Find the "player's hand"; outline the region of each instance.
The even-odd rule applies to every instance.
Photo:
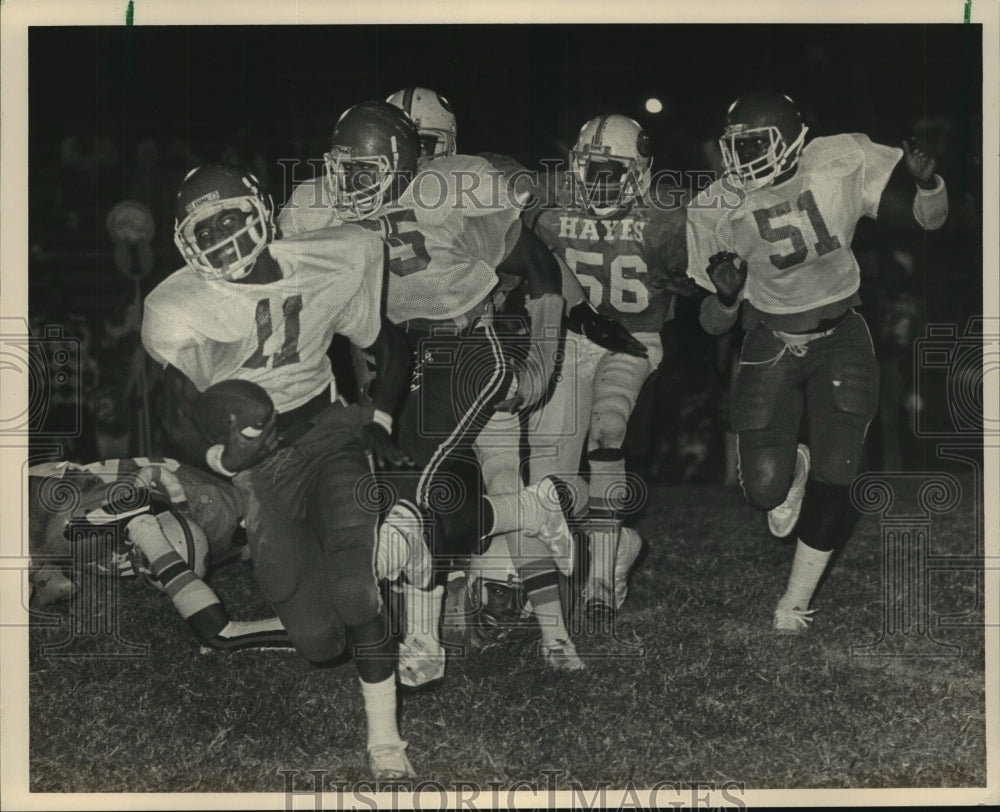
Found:
[[[594,343],[613,352],[627,354],[635,357],[648,358],[648,349],[639,341],[620,322],[597,313],[588,302],[584,301],[573,307],[568,314],[571,329],[584,335]]]
[[[363,425],[361,430],[364,443],[376,470],[415,468],[415,464],[392,440],[388,431],[381,424],[371,422]]]
[[[936,158],[931,155],[925,145],[915,139],[902,141],[906,168],[919,186],[924,189],[933,189],[936,184],[935,178]]]
[[[230,415],[229,434],[220,461],[227,470],[236,473],[254,466],[271,454],[278,446],[277,423],[277,413],[274,411],[258,437],[248,437],[239,430],[235,415]]]
[[[709,258],[709,264],[705,271],[716,289],[716,294],[721,304],[726,307],[731,307],[736,303],[738,295],[744,286],[747,278],[747,264],[745,260],[740,262],[737,254],[730,252],[719,252]]]

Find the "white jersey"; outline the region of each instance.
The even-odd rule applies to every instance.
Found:
[[[368,347],[376,340],[381,326],[380,306],[385,246],[374,234],[359,228],[347,227],[310,232],[272,242],[268,249],[280,268],[284,277],[267,285],[202,280],[188,266],[169,276],[146,297],[142,330],[143,345],[158,363],[175,366],[201,391],[222,380],[237,378],[258,383],[269,393],[279,413],[302,405],[329,385],[334,377],[327,351],[335,333],[342,334],[359,347]]]
[[[445,320],[460,316],[478,305],[497,284],[496,266],[506,257],[520,233],[519,209],[507,190],[505,177],[483,158],[461,155],[440,157],[423,165],[396,204],[357,224],[377,232],[389,247],[390,280],[387,295],[387,317],[396,324],[413,319]],[[341,223],[336,210],[332,209],[323,177],[297,185],[278,217],[279,226],[285,235]]]
[[[861,217],[876,218],[880,198],[891,174],[902,155],[902,149],[872,143],[864,134],[846,134],[814,139],[803,149],[795,175],[781,184],[747,192],[744,200],[736,206],[736,195],[719,179],[697,196],[688,208],[687,233],[688,273],[703,288],[715,290],[706,273],[709,257],[720,251],[733,251],[749,264],[744,298],[762,313],[779,314],[800,313],[846,299],[859,291],[861,273],[851,248],[856,226]]]

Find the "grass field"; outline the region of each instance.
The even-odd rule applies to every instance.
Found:
[[[656,486],[638,527],[647,544],[613,634],[576,630],[589,669],[572,675],[544,669],[530,640],[487,649],[451,662],[447,682],[435,691],[402,698],[401,728],[421,781],[489,783],[539,782],[543,770],[556,770],[559,786],[651,786],[659,780],[737,782],[751,788],[973,787],[986,785],[982,575],[965,569],[929,573],[930,636],[953,647],[954,657],[854,657],[851,648],[878,640],[884,625],[881,524],[866,515],[817,600],[817,619],[805,637],[777,637],[769,630],[771,612],[787,576],[792,548],[769,537],[763,517],[745,505],[738,491],[714,486]],[[55,608],[61,626],[32,629],[30,668],[30,789],[35,792],[283,791],[282,770],[326,770],[326,780],[368,781],[363,752],[363,715],[353,666],[316,669],[292,652],[203,653],[165,598],[127,581],[121,585],[119,626],[123,639],[149,644],[148,656],[126,659],[107,658],[108,638],[72,637],[59,658],[41,654],[41,647],[68,639],[69,607]],[[971,477],[958,508],[932,521],[930,551],[934,555],[972,555],[980,532]],[[245,564],[217,572],[211,581],[236,619],[265,615]],[[924,635],[924,649],[940,652]],[[952,627],[937,626],[946,614]]]

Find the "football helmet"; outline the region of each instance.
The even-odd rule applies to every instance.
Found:
[[[331,150],[325,154],[325,181],[332,205],[342,220],[353,221],[369,218],[377,214],[388,204],[397,200],[409,184],[416,170],[420,147],[416,126],[404,111],[388,102],[372,101],[355,105],[343,113],[333,129]]]
[[[749,94],[738,99],[728,108],[723,135],[719,141],[726,173],[738,179],[749,189],[757,189],[771,184],[780,176],[795,170],[808,128],[804,124],[795,103],[787,96],[775,92],[763,91]]]
[[[231,281],[241,279],[250,272],[258,256],[271,241],[275,233],[273,204],[269,195],[262,191],[260,182],[250,173],[228,165],[210,164],[195,168],[185,177],[176,199],[174,241],[189,266],[202,278]],[[208,228],[208,221],[214,221],[222,212],[231,212],[238,217],[239,223],[227,223],[225,218]],[[215,239],[219,231],[224,232],[219,239]]]
[[[171,509],[159,513],[155,517],[159,530],[191,571],[200,578],[204,578],[208,570],[209,552],[209,543],[204,530],[184,513]],[[135,574],[141,583],[157,591],[164,591],[164,586],[159,577],[152,570],[149,558],[143,549],[143,537],[134,519],[126,528],[128,559]],[[173,571],[169,568],[160,574],[169,580],[177,575],[178,571]],[[145,522],[149,517],[140,517]]]
[[[649,138],[637,122],[623,115],[614,114],[595,117],[584,124],[580,131],[574,148],[570,151],[571,181],[578,204],[596,216],[605,216],[626,208],[647,193],[650,185],[652,157]]]
[[[388,97],[387,101],[407,113],[413,121],[418,130],[421,157],[431,157],[439,155],[452,155],[456,153],[457,122],[449,101],[434,90],[420,87],[411,87],[400,90]]]

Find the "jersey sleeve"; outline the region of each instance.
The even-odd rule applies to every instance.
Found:
[[[685,236],[687,275],[701,287],[714,293],[715,289],[706,272],[709,262],[709,258],[720,251],[734,251],[732,229],[725,211],[720,193],[721,187],[718,181],[697,196],[687,208],[685,227]]]
[[[213,383],[218,370],[226,370],[238,367],[242,360],[242,344],[235,335],[228,336],[228,327],[236,321],[225,322],[227,310],[205,294],[209,287],[202,282],[203,289],[189,291],[195,295],[186,299],[181,296],[189,286],[185,284],[169,284],[175,277],[171,277],[150,293],[145,300],[141,336],[143,345],[149,355],[162,366],[171,365],[183,373],[201,392]]]
[[[872,142],[868,136],[863,134],[851,134],[850,137],[863,154],[863,168],[861,188],[862,214],[875,220],[882,194],[894,169],[903,155],[902,149]]]

